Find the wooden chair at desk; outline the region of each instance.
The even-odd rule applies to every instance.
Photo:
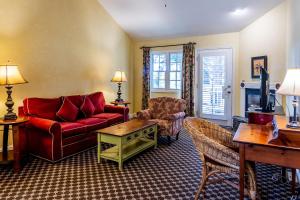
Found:
[[[294,194],[295,188],[295,169],[300,168],[300,130],[286,128],[287,121],[285,117],[281,116],[275,116],[273,120],[273,125],[269,124],[265,125],[251,124],[240,124],[240,125],[234,137],[234,141],[239,143],[240,165],[240,199],[244,199],[244,186],[245,162],[248,161],[260,162],[268,164],[271,164],[293,169],[292,172],[292,191]]]

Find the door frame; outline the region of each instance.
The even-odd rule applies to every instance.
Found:
[[[208,120],[215,122],[221,125],[227,126],[231,126],[232,125],[232,121],[231,119],[235,110],[234,104],[235,102],[235,95],[236,93],[235,88],[236,90],[235,83],[235,76],[236,74],[234,68],[235,70],[235,62],[236,64],[235,58],[235,54],[234,56],[235,51],[233,47],[224,47],[220,48],[197,48],[195,54],[196,52],[196,57],[195,62],[196,60],[195,77],[195,82],[196,86],[195,93],[195,100],[196,106],[195,104],[196,116],[200,117],[202,98],[198,98],[201,94],[201,87],[200,82],[202,78],[200,73],[201,71],[200,53],[203,51],[224,50],[231,50],[231,52],[232,66],[230,70],[231,74],[231,80],[229,80],[231,85],[231,99],[230,97],[231,108],[227,114],[227,120],[209,119]]]

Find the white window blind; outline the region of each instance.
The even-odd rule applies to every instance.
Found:
[[[223,87],[225,83],[225,56],[205,56],[202,61],[203,63],[202,83],[203,87],[202,96],[202,112],[203,114],[212,115],[224,115],[225,109],[225,101],[223,97]]]

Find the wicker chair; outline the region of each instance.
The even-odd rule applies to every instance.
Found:
[[[197,192],[194,199],[198,199],[202,191],[205,192],[204,187],[208,184],[219,182],[224,182],[238,189],[239,189],[238,185],[233,183],[233,182],[219,176],[220,173],[225,173],[231,175],[230,177],[235,178],[239,178],[239,162],[238,145],[235,143],[233,143],[233,138],[231,132],[228,131],[213,123],[206,120],[197,118],[189,117],[184,120],[184,126],[188,131],[192,137],[195,146],[199,154],[202,161],[202,179]],[[255,173],[253,167],[250,163],[246,163],[246,182],[247,188],[246,192],[251,199],[256,199],[256,180]],[[211,176],[217,177],[217,179],[209,180],[207,179]]]

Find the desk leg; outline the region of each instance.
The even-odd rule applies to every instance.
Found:
[[[240,160],[240,178],[239,182],[240,190],[240,200],[243,200],[244,198],[244,182],[245,166],[245,145],[243,144],[239,144],[239,148]]]
[[[14,171],[18,173],[20,171],[21,167],[20,160],[21,162],[20,158],[21,160],[20,144],[19,137],[20,139],[19,132],[19,126],[17,125],[12,125],[13,140],[14,156]]]
[[[292,173],[292,186],[291,191],[293,195],[295,194],[296,184],[296,169],[291,169]]]

